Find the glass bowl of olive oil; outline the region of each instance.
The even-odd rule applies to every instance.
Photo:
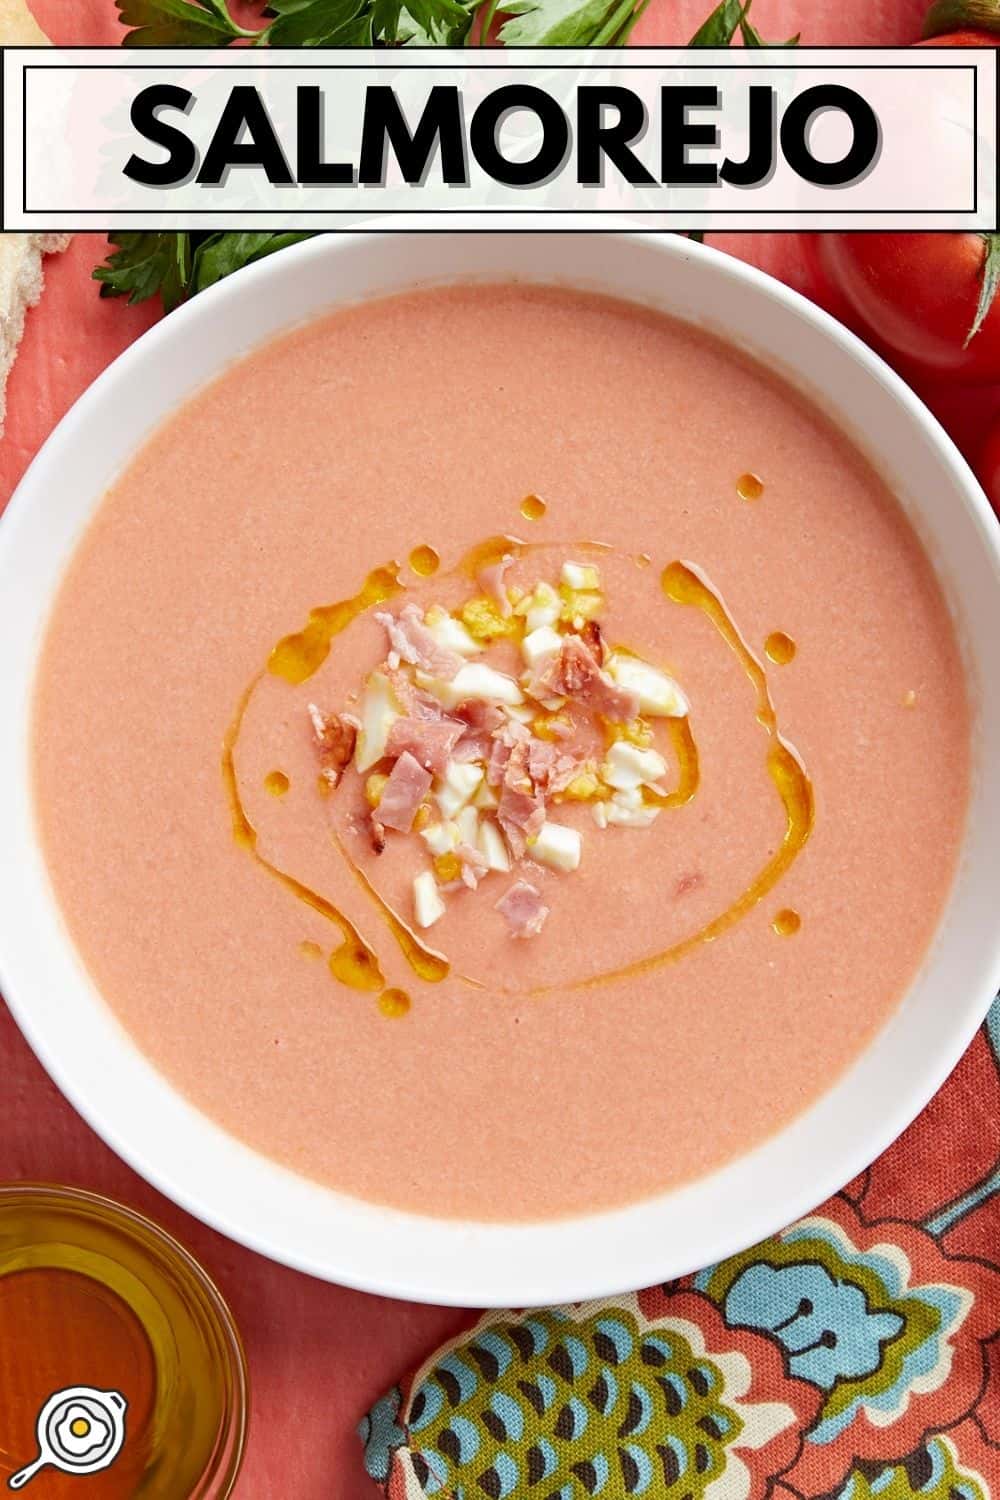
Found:
[[[242,1461],[248,1412],[248,1375],[240,1336],[224,1299],[204,1271],[175,1240],[137,1213],[91,1193],[57,1186],[19,1184],[0,1186],[0,1485],[48,1500],[80,1495],[77,1477],[86,1474],[88,1500],[223,1500],[232,1493]]]

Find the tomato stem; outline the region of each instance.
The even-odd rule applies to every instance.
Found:
[[[935,0],[928,11],[923,28],[923,37],[931,38],[962,30],[976,30],[1000,34],[1000,0]]]
[[[982,327],[991,308],[1000,283],[1000,233],[987,233],[982,235],[985,247],[980,289],[975,317],[962,347],[967,348]]]

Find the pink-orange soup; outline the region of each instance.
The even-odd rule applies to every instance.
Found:
[[[259,1151],[351,1195],[437,1215],[529,1220],[636,1201],[711,1170],[783,1127],[847,1069],[898,1004],[931,939],[954,873],[967,801],[969,709],[954,631],[932,567],[884,483],[821,414],[779,380],[708,337],[636,307],[572,292],[503,285],[413,293],[338,312],[258,350],[173,414],[114,484],[71,562],[53,612],[38,678],[34,746],[37,811],[48,866],[69,930],[99,990],[146,1054],[202,1110]],[[516,559],[508,581],[526,586],[583,542],[603,542],[604,633],[671,671],[687,693],[700,770],[697,793],[644,828],[595,829],[588,806],[567,804],[563,819],[584,834],[580,869],[533,873],[551,914],[536,938],[516,940],[494,906],[508,878],[449,899],[446,917],[407,948],[416,838],[375,854],[348,833],[361,782],[322,795],[306,703],[343,704],[385,650],[381,628],[365,608],[332,638],[326,658],[300,683],[266,668],[276,643],[305,626],[312,609],[356,596],[371,571],[395,562],[405,598],[448,606],[469,594],[469,581],[451,571],[468,550],[499,533],[543,546]],[[772,885],[758,879],[789,838],[789,814],[770,773],[755,662],[813,799],[808,836]],[[663,570],[683,560],[708,582],[747,646],[742,655],[707,612],[664,593]],[[355,932],[378,966],[359,987],[328,961]],[[441,557],[440,572],[424,577],[406,562],[421,547]],[[425,948],[447,958],[445,977],[420,964]]]

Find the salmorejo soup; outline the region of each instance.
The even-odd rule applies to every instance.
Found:
[[[196,1104],[253,1147],[345,1192],[422,1212],[498,1219],[540,1218],[622,1204],[706,1172],[778,1130],[838,1077],[893,1011],[923,957],[952,880],[967,802],[970,712],[953,628],[932,568],[887,487],[822,415],[774,376],[703,334],[630,304],[563,290],[497,284],[409,293],[337,312],[258,350],[176,412],[114,484],[72,561],[53,613],[38,680],[35,725],[36,802],[43,847],[70,933],[101,992],[146,1053]]]

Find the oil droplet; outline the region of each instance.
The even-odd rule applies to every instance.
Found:
[[[916,706],[917,700],[917,694],[914,689],[910,689],[903,695],[902,702],[902,706],[912,709]]]
[[[440,557],[433,548],[427,545],[420,545],[410,553],[408,561],[412,571],[422,577],[430,577],[437,571],[440,564]]]
[[[273,797],[281,797],[289,790],[290,781],[287,775],[279,770],[273,770],[264,777],[264,787]]]
[[[737,493],[741,499],[748,502],[760,499],[764,491],[764,485],[759,476],[752,472],[746,472],[739,477],[736,483]]]
[[[772,923],[773,930],[780,936],[790,936],[798,932],[801,926],[801,917],[797,912],[786,907],[777,913]]]
[[[303,940],[299,945],[301,953],[308,958],[315,959],[322,957],[323,950],[319,944],[310,940]]]
[[[329,968],[334,978],[355,990],[366,992],[378,992],[383,988],[384,980],[376,956],[359,937],[356,932],[346,930],[344,942],[330,955]]]
[[[378,1002],[379,1009],[384,1016],[391,1019],[400,1018],[406,1015],[410,1009],[411,1005],[410,997],[403,990],[396,988],[388,988],[380,996]]]
[[[782,665],[788,664],[794,657],[797,649],[794,640],[785,633],[780,631],[770,633],[765,642],[765,653],[772,662]]]
[[[650,554],[644,552],[636,555],[635,559],[636,565],[641,568],[645,568],[649,566],[652,560]]]
[[[526,520],[539,521],[544,517],[547,509],[546,503],[537,495],[529,494],[523,500],[520,507],[520,513]]]

